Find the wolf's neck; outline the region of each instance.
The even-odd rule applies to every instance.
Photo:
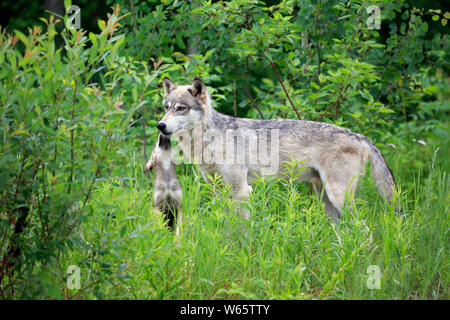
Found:
[[[223,114],[215,110],[211,107],[209,111],[208,118],[206,119],[206,123],[205,123],[207,127],[223,129],[229,129],[227,128],[235,129],[236,127],[236,120],[237,118]]]

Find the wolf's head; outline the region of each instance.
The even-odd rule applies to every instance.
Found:
[[[166,113],[162,120],[157,124],[157,128],[165,135],[169,135],[183,129],[190,130],[198,123],[204,120],[209,111],[210,105],[210,98],[205,85],[200,78],[195,78],[191,85],[183,85],[177,86],[167,77],[165,77],[163,83],[165,98],[163,102]]]
[[[172,160],[172,150],[171,145],[170,138],[160,133],[156,144],[153,150],[150,158],[145,167],[144,171],[149,172],[156,167],[166,168],[170,167]]]

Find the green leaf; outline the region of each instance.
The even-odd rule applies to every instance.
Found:
[[[30,45],[30,41],[27,36],[26,36],[21,32],[18,30],[14,30],[14,31],[19,39],[23,42],[26,47],[29,47]]]
[[[310,81],[310,86],[317,90],[321,88],[316,84],[316,83],[312,81],[311,83]]]
[[[21,134],[30,136],[29,132],[27,132],[27,131],[23,129],[18,129],[20,130],[15,130],[11,135],[13,136]]]
[[[132,96],[134,101],[137,102],[138,98],[137,88],[135,87],[133,87],[131,91],[132,91]]]
[[[345,20],[346,19],[352,16],[353,15],[345,15],[340,17],[339,17],[337,21]]]
[[[325,76],[321,73],[322,74],[319,74],[318,78],[321,84],[322,83],[326,81],[326,80]]]
[[[97,35],[91,32],[89,32],[89,38],[94,46],[95,45],[97,44]]]
[[[64,5],[66,13],[67,11],[72,4],[72,1],[70,0],[64,0]]]
[[[106,28],[106,22],[104,20],[100,19],[98,21],[98,25],[101,31],[104,31]]]
[[[264,52],[264,56],[270,61],[272,61],[272,56],[269,52],[265,51]]]

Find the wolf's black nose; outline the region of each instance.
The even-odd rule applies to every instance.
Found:
[[[165,128],[166,128],[166,124],[164,122],[160,122],[155,126],[162,132],[164,132]]]

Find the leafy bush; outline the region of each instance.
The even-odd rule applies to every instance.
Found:
[[[44,33],[36,26],[27,36],[17,30],[14,36],[2,33],[0,39],[0,58],[2,65],[0,98],[2,102],[1,159],[1,215],[0,233],[2,237],[0,253],[3,258],[0,268],[0,279],[3,297],[19,292],[18,297],[53,297],[58,292],[54,284],[47,286],[38,284],[54,277],[62,281],[65,274],[53,274],[62,251],[74,246],[73,236],[85,214],[90,210],[89,200],[95,183],[104,176],[122,175],[121,167],[127,158],[124,142],[124,136],[129,128],[131,118],[136,107],[123,108],[119,91],[116,84],[123,76],[111,73],[118,61],[117,50],[123,41],[123,35],[117,32],[118,10],[115,10],[99,35],[85,33],[69,27],[65,18],[66,27],[60,35],[55,30],[56,22],[52,16],[46,21],[47,29]],[[55,37],[63,39],[63,46],[59,49],[55,44]],[[23,51],[19,46],[19,39],[23,46]],[[93,44],[86,48],[88,40]],[[93,81],[97,76],[99,83]]]
[[[235,1],[201,2],[165,1],[161,4],[135,3],[131,8],[128,1],[122,1],[131,13],[127,18],[129,31],[125,53],[145,59],[157,59],[162,56],[197,65],[189,70],[166,69],[176,80],[202,76],[214,89],[220,110],[228,113],[260,118],[286,117],[297,118],[293,105],[301,117],[308,120],[331,120],[374,136],[382,136],[384,131],[398,127],[394,124],[408,122],[413,115],[418,115],[423,122],[442,115],[442,110],[437,106],[426,112],[417,107],[423,99],[436,100],[434,84],[424,84],[431,77],[439,79],[441,67],[448,72],[448,38],[446,34],[429,34],[429,22],[439,24],[430,18],[437,13],[412,8],[404,1],[380,1],[376,3],[380,8],[382,21],[381,29],[372,28],[369,22],[370,13],[365,9],[374,2],[308,1],[284,1],[270,2],[233,0]],[[204,57],[204,61],[196,59],[198,52]],[[439,138],[445,138],[440,131]]]

